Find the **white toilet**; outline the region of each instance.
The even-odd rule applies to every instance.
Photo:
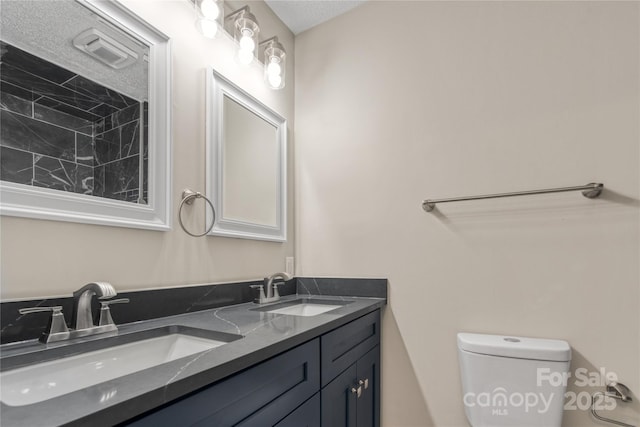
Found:
[[[463,392],[463,399],[466,415],[472,427],[495,427],[499,426],[520,427],[560,427],[562,421],[565,389],[568,381],[571,356],[571,350],[567,341],[465,333],[459,333],[457,337],[459,361]]]

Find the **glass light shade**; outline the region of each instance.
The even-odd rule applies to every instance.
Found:
[[[239,62],[244,65],[248,65],[251,64],[254,58],[254,54],[253,51],[248,50],[244,49],[239,49],[237,53],[237,57]]]
[[[195,23],[196,27],[203,36],[213,39],[216,35],[220,26],[221,28],[221,20],[223,8],[223,0],[193,0],[195,5],[196,21]]]
[[[268,80],[269,85],[271,88],[278,89],[283,87],[283,81],[282,77],[278,74],[274,75],[269,75],[267,80]]]
[[[250,35],[243,35],[240,39],[239,41],[240,49],[245,50],[252,52],[255,50],[255,43],[253,39],[252,39]]]
[[[201,0],[199,5],[200,11],[205,18],[212,20],[216,20],[220,14],[220,7],[215,0]]]
[[[267,44],[264,53],[264,75],[266,83],[273,89],[280,89],[284,88],[285,84],[286,58],[286,53],[281,43],[274,39]]]
[[[218,25],[216,21],[211,20],[204,18],[199,18],[196,22],[196,26],[202,35],[208,38],[213,39],[217,33],[218,29]]]
[[[239,42],[238,58],[239,62],[246,65],[250,64],[255,56],[255,51],[258,44],[258,38],[260,30],[256,19],[254,15],[250,13],[248,9],[239,13],[234,22],[234,38]]]

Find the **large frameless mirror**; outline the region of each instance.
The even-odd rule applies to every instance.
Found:
[[[218,217],[210,234],[223,236],[283,242],[286,238],[286,120],[275,112],[211,69],[207,69],[207,194],[214,204]]]
[[[2,0],[0,41],[0,168],[1,214],[6,215],[163,230],[169,228],[170,150],[169,115],[170,55],[168,38],[115,1],[79,0],[41,1],[35,0]]]

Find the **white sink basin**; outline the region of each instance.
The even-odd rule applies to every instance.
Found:
[[[302,303],[295,305],[272,310],[267,310],[268,313],[281,314],[299,316],[314,316],[320,314],[342,307],[341,305],[315,304]]]
[[[276,314],[280,314],[298,316],[306,316],[304,317],[314,316],[334,310],[342,307],[353,302],[354,301],[332,300],[328,300],[304,298],[297,299],[252,309],[252,311],[257,311]]]
[[[154,337],[65,357],[10,370],[0,373],[0,400],[10,406],[22,406],[40,402],[149,368],[227,344],[229,339],[225,341],[178,333]]]

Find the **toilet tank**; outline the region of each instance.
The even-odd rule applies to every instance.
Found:
[[[457,337],[459,361],[463,392],[463,403],[467,417],[472,427],[490,427],[505,426],[532,427],[536,426],[553,427],[561,427],[566,386],[568,381],[571,356],[571,349],[566,341],[558,340],[464,333],[459,333]]]

